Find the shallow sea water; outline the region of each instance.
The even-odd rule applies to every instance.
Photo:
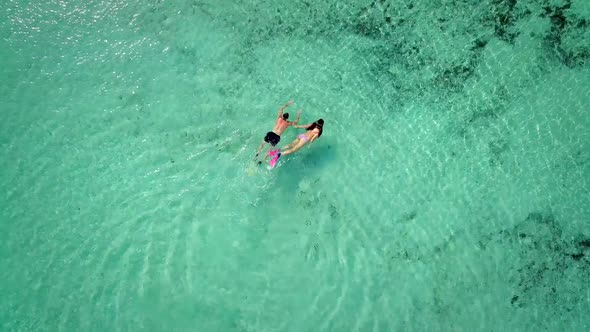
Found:
[[[3,331],[582,331],[590,328],[590,110],[590,1],[390,1],[150,1],[35,2],[9,0],[0,11],[0,186],[0,326]],[[314,144],[282,159],[273,171],[251,161],[265,133],[271,129],[280,105],[294,98],[290,113],[303,109],[302,123],[325,118],[325,132]],[[291,128],[282,136],[281,146],[293,140],[299,131]]]

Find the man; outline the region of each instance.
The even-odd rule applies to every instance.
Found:
[[[276,146],[280,141],[280,137],[285,130],[290,126],[297,125],[300,119],[300,117],[302,112],[301,108],[298,112],[296,120],[293,122],[287,121],[289,117],[289,113],[283,113],[284,109],[293,104],[293,99],[281,107],[278,113],[278,117],[276,121],[275,125],[272,131],[268,132],[265,137],[258,150],[254,159],[257,159],[265,144],[268,143],[272,146],[269,150]]]

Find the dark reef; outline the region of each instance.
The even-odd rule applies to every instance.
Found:
[[[588,28],[588,23],[585,18],[580,18],[574,12],[570,12],[571,4],[571,0],[565,0],[561,6],[550,5],[547,1],[540,16],[549,18],[551,23],[551,28],[549,34],[545,37],[545,41],[549,49],[555,53],[564,65],[571,67],[587,64],[590,57],[590,40],[584,40],[583,37]],[[577,37],[584,42],[580,45],[572,46],[564,42],[566,38],[572,38]]]
[[[585,239],[573,241],[564,236],[559,223],[551,213],[539,212],[530,212],[527,218],[513,228],[498,235],[505,244],[507,239],[520,254],[514,263],[519,276],[516,282],[516,294],[510,302],[514,305],[523,306],[528,302],[544,300],[548,303],[568,305],[570,306],[583,300],[581,294],[575,289],[587,283],[590,277],[590,261],[583,250],[589,250],[583,244],[590,240]]]
[[[517,0],[493,0],[489,9],[491,12],[487,20],[491,20],[494,28],[494,33],[496,37],[511,44],[514,44],[514,40],[518,35],[519,33],[513,29],[513,24],[517,21],[517,17],[515,13],[515,7],[517,3]]]

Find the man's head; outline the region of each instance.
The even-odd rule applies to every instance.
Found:
[[[285,121],[286,120],[289,118],[289,113],[283,113],[282,117]]]

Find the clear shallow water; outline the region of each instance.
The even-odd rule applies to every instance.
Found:
[[[584,1],[558,3],[434,3],[428,6],[406,2],[305,3],[279,2],[193,2],[145,4],[108,1],[81,4],[70,2],[31,3],[13,0],[2,8],[0,58],[2,62],[0,142],[1,226],[0,325],[7,331],[143,330],[206,331],[587,330],[590,303],[589,146],[590,141],[588,41],[590,10]],[[317,143],[285,159],[272,173],[249,162],[281,104],[292,98],[304,110],[302,122],[324,117],[327,130]],[[296,130],[286,132],[283,145],[295,138]]]

